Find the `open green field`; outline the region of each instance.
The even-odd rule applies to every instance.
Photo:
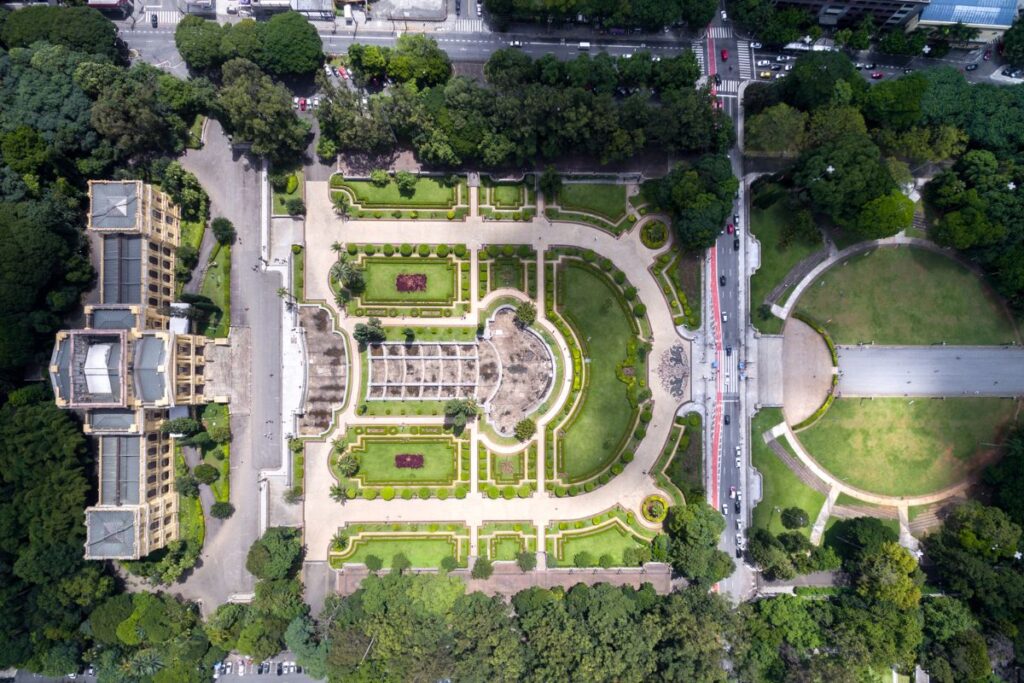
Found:
[[[836,343],[845,344],[873,341],[878,344],[923,345],[941,342],[956,345],[1002,344],[1018,339],[1013,324],[996,298],[978,276],[946,256],[918,248],[882,248],[853,257],[843,264],[833,266],[805,291],[798,304],[799,309],[823,324],[828,329]]]
[[[198,251],[201,245],[204,233],[206,228],[205,221],[190,221],[182,220],[180,224],[180,243],[183,245],[189,245],[193,247]]]
[[[206,296],[220,309],[219,313],[213,313],[204,324],[200,326],[200,333],[210,337],[227,337],[230,325],[230,288],[231,250],[230,246],[219,246],[215,247],[201,285],[200,294]]]
[[[766,529],[775,534],[787,531],[781,523],[781,510],[793,506],[805,509],[812,525],[827,497],[810,487],[798,478],[764,441],[761,435],[783,420],[781,408],[766,408],[759,411],[753,419],[751,425],[752,463],[762,476],[763,498],[753,511],[753,527]],[[809,536],[810,526],[800,530],[805,536]]]
[[[447,437],[435,438],[420,438],[405,436],[396,438],[365,436],[361,444],[352,448],[351,452],[359,457],[360,467],[357,476],[365,485],[400,484],[449,484],[454,480],[456,473],[456,447],[454,442]],[[423,467],[417,469],[396,467],[394,457],[399,454],[420,454],[424,456]]]
[[[565,210],[577,210],[593,213],[608,219],[613,223],[617,223],[626,213],[626,189],[624,185],[605,183],[568,183],[563,185],[558,193],[558,205]]]
[[[783,320],[769,314],[768,318],[763,318],[758,311],[764,300],[774,287],[778,285],[795,265],[822,247],[822,243],[812,244],[797,242],[790,244],[784,248],[780,248],[783,226],[789,214],[784,201],[780,201],[766,210],[752,209],[751,214],[751,222],[750,229],[760,242],[761,248],[761,262],[759,268],[750,279],[751,320],[758,329],[766,333],[776,334],[782,331]]]
[[[585,552],[590,553],[596,566],[601,555],[607,554],[613,556],[616,566],[623,564],[623,552],[630,548],[638,548],[648,545],[645,540],[640,539],[617,524],[612,523],[597,530],[589,529],[583,532],[565,534],[562,543],[562,554],[559,563],[565,565],[572,565],[575,557],[578,553]]]
[[[425,258],[384,257],[364,259],[366,287],[360,296],[363,303],[367,305],[414,302],[425,302],[451,304],[455,297],[455,268],[451,260],[438,258]],[[405,274],[426,274],[426,287],[423,291],[399,292],[396,284],[398,276]]]
[[[798,437],[815,460],[842,481],[873,493],[900,496],[931,493],[956,483],[993,455],[992,443],[998,442],[1002,431],[1010,425],[1017,408],[1016,401],[994,398],[962,398],[942,400],[887,398],[883,399],[838,399],[814,426],[799,433]]]
[[[393,179],[385,186],[379,187],[368,181],[347,180],[341,183],[335,183],[331,186],[348,188],[355,195],[357,203],[365,207],[401,207],[450,208],[456,204],[456,187],[449,187],[433,178],[419,177],[412,195],[402,195]]]
[[[500,184],[495,186],[491,189],[491,193],[493,204],[498,208],[518,208],[525,204],[525,194],[524,187],[519,184]]]
[[[564,434],[562,443],[565,474],[571,481],[585,478],[599,470],[618,455],[619,446],[632,429],[633,411],[626,397],[626,387],[616,376],[616,364],[626,357],[627,345],[633,334],[628,312],[623,307],[605,279],[586,268],[569,264],[558,276],[565,278],[565,299],[561,309],[583,343],[588,360],[587,371],[589,378],[580,407]]]
[[[351,555],[344,557],[343,562],[352,563],[365,563],[366,557],[373,555],[381,559],[385,568],[390,566],[395,555],[402,553],[408,558],[414,568],[437,568],[445,557],[456,556],[456,542],[453,537],[440,535],[433,537],[396,535],[389,537],[371,537],[354,541],[355,548]]]

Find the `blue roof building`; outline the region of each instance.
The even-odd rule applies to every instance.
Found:
[[[1018,12],[1017,0],[933,0],[923,9],[919,18],[918,25],[926,27],[950,26],[958,23],[981,30],[976,42],[990,42],[998,38],[1013,24]]]

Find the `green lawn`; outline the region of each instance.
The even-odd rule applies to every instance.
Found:
[[[205,119],[205,117],[197,113],[189,130],[189,138],[186,144],[186,147],[192,149],[201,149],[203,145],[202,136],[202,130]]]
[[[198,251],[202,242],[203,237],[205,230],[205,221],[188,221],[182,220],[180,226],[180,243],[183,245],[189,245],[193,247]]]
[[[878,249],[852,258],[845,263],[834,266],[808,288],[798,303],[799,308],[826,326],[836,343],[847,344],[870,341],[880,344],[925,345],[944,341],[949,344],[1002,344],[1017,338],[1013,325],[996,298],[977,276],[950,258],[921,249],[903,247]]]
[[[294,197],[304,198],[304,178],[301,171],[297,171],[292,173],[298,180],[295,191],[291,193],[283,192],[273,191],[273,215],[287,215],[286,202],[290,199]]]
[[[437,568],[445,557],[456,556],[456,542],[452,536],[422,537],[396,536],[394,537],[374,537],[369,539],[356,541],[356,550],[342,561],[352,563],[364,563],[367,556],[374,555],[381,559],[385,568],[389,567],[395,554],[404,553],[414,568]]]
[[[781,332],[783,320],[769,314],[768,318],[762,317],[758,311],[765,298],[795,265],[822,247],[821,243],[813,245],[799,242],[789,245],[784,249],[779,246],[783,224],[789,214],[785,201],[780,201],[766,210],[753,209],[751,213],[751,231],[759,239],[761,246],[761,263],[759,268],[750,279],[751,319],[756,327],[763,332],[775,334]]]
[[[762,479],[763,498],[753,511],[753,528],[765,528],[776,534],[787,530],[781,525],[780,511],[788,507],[800,507],[806,511],[812,526],[826,499],[825,495],[813,489],[800,480],[763,440],[761,435],[783,420],[782,411],[777,408],[766,408],[759,411],[753,419],[751,426],[752,456],[753,465],[760,472]],[[810,527],[800,530],[805,535],[809,535]]]
[[[491,190],[492,201],[495,207],[500,208],[511,209],[518,208],[524,205],[524,187],[520,184],[500,184],[494,186]]]
[[[230,246],[216,246],[211,256],[211,261],[207,269],[201,286],[200,293],[208,298],[219,308],[219,312],[213,313],[205,323],[200,326],[200,333],[210,337],[227,337],[230,325],[230,286],[231,252]]]
[[[367,305],[415,302],[426,302],[444,304],[450,304],[455,299],[455,268],[451,260],[439,258],[422,258],[384,257],[364,259],[366,287],[361,296],[362,302]],[[404,274],[426,274],[426,288],[422,291],[399,292],[397,288],[397,277]]]
[[[522,540],[518,537],[503,536],[493,542],[493,553],[490,559],[495,560],[515,560],[517,555],[523,550]]]
[[[584,390],[583,402],[569,427],[565,430],[562,444],[564,469],[569,480],[577,480],[592,475],[617,456],[620,445],[632,428],[633,412],[626,396],[626,387],[616,376],[616,364],[626,357],[627,345],[633,334],[628,312],[624,310],[607,281],[587,268],[570,265],[560,272],[559,277],[565,277],[565,299],[561,309],[584,345],[590,361],[587,366],[589,381]]]
[[[304,291],[304,279],[305,275],[304,262],[304,249],[299,249],[297,253],[293,250],[295,245],[293,245],[292,263],[293,265],[292,281],[293,293],[296,298],[301,301],[305,300]]]
[[[392,178],[386,186],[378,187],[367,181],[346,180],[331,187],[347,187],[356,196],[356,202],[364,207],[401,207],[450,208],[456,204],[456,188],[447,186],[433,178],[419,177],[413,195],[404,195],[400,193],[397,185]]]
[[[956,483],[992,454],[992,443],[999,441],[1001,432],[1012,422],[1016,409],[1016,401],[995,398],[977,398],[937,400],[892,398],[888,399],[838,399],[818,423],[798,435],[810,454],[836,477],[852,485],[875,493],[891,495],[919,495],[933,492]]]
[[[626,190],[625,185],[600,183],[572,183],[563,184],[558,194],[558,205],[565,210],[578,210],[593,213],[608,219],[613,223],[617,223],[626,214]]]
[[[595,567],[601,555],[608,554],[614,558],[616,566],[621,566],[623,562],[623,552],[630,548],[638,548],[648,545],[645,540],[640,539],[617,524],[610,524],[596,531],[590,529],[576,533],[569,532],[564,535],[562,543],[562,559],[558,560],[561,565],[573,565],[576,554],[583,552],[589,552],[592,556]]]
[[[360,466],[357,476],[366,485],[400,484],[450,484],[456,476],[456,446],[448,437],[434,438],[420,438],[405,436],[394,438],[365,436],[361,448],[353,448],[351,452],[359,456]],[[395,467],[395,457],[399,454],[420,454],[424,456],[423,467],[416,469]]]
[[[190,545],[194,544],[197,549],[202,549],[205,538],[205,521],[201,503],[198,497],[188,497],[179,495],[179,538]]]

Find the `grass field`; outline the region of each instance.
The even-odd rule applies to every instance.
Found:
[[[919,495],[936,491],[955,483],[971,472],[972,467],[992,455],[992,447],[986,444],[998,442],[1000,433],[1014,418],[1016,403],[1007,399],[981,398],[935,400],[911,400],[895,398],[870,400],[854,399],[838,399],[818,423],[797,435],[810,454],[836,477],[849,484],[875,493],[891,495]]]
[[[583,478],[602,468],[617,455],[617,448],[632,426],[632,410],[626,396],[626,386],[616,378],[616,364],[626,356],[628,342],[633,335],[628,312],[624,310],[607,282],[600,276],[585,268],[569,265],[559,276],[565,278],[565,299],[562,311],[580,337],[589,355],[589,380],[582,403],[572,423],[565,432],[562,444],[564,449],[563,460],[566,474],[570,480]]]
[[[519,184],[501,184],[494,186],[491,190],[493,204],[498,208],[519,208],[525,203],[525,194],[523,186]]]
[[[373,537],[356,541],[355,551],[342,561],[350,563],[365,563],[367,556],[374,555],[381,559],[385,568],[390,566],[395,555],[402,553],[408,558],[414,568],[437,568],[445,557],[456,556],[455,540],[451,537],[446,536],[426,537],[396,536],[392,537]]]
[[[414,302],[425,302],[451,304],[455,297],[455,269],[451,260],[438,258],[416,258],[386,257],[384,258],[368,258],[364,260],[366,287],[361,296],[362,302],[367,305]],[[399,292],[396,285],[396,278],[402,274],[423,274],[427,276],[426,287],[423,291]]]
[[[782,421],[782,410],[775,408],[766,408],[759,411],[753,419],[751,426],[752,456],[753,465],[762,475],[763,498],[753,511],[753,527],[766,529],[776,534],[787,530],[782,526],[780,511],[788,507],[800,507],[806,511],[812,525],[826,499],[825,495],[811,488],[798,478],[764,441],[761,435]],[[805,536],[809,536],[810,526],[800,530]]]
[[[205,221],[190,221],[182,220],[180,226],[180,243],[183,245],[189,245],[193,247],[198,251],[201,245],[205,229]]]
[[[298,182],[295,191],[291,193],[283,192],[273,191],[273,215],[289,215],[286,206],[286,202],[293,197],[304,198],[304,178],[300,170],[290,174],[295,176]]]
[[[493,544],[493,552],[490,559],[495,560],[515,560],[518,553],[522,551],[523,547],[521,538],[508,536],[497,539]]]
[[[610,524],[598,530],[588,530],[584,532],[566,534],[562,543],[562,559],[558,562],[563,565],[573,565],[575,556],[582,552],[589,552],[592,556],[595,567],[601,555],[608,554],[614,558],[616,566],[621,566],[623,562],[623,552],[630,548],[638,548],[648,545],[646,541],[640,539],[617,524]]]
[[[626,214],[626,190],[625,185],[596,183],[574,183],[563,184],[558,194],[558,205],[565,210],[578,210],[593,213],[608,219],[615,224]]]
[[[227,337],[230,325],[230,288],[231,250],[230,246],[216,246],[211,256],[211,261],[207,269],[201,286],[200,293],[208,298],[220,309],[220,313],[215,313],[211,315],[204,325],[200,325],[200,333],[210,337]]]
[[[360,462],[358,477],[367,485],[394,484],[447,484],[454,480],[456,473],[456,451],[454,443],[448,438],[416,438],[406,436],[398,438],[387,438],[365,437],[360,447],[353,447],[351,452],[359,456]],[[420,454],[424,456],[423,467],[416,469],[395,467],[395,458],[396,454]]]
[[[783,249],[779,247],[783,226],[788,214],[785,201],[780,201],[766,210],[753,209],[751,213],[751,231],[759,239],[761,246],[761,265],[750,280],[751,321],[762,332],[774,334],[781,332],[783,320],[769,314],[768,318],[762,317],[758,312],[766,295],[783,280],[786,274],[799,262],[821,248],[822,244],[793,243]]]
[[[402,195],[393,179],[385,186],[379,187],[368,181],[357,181],[351,180],[335,185],[339,187],[348,187],[356,197],[356,203],[366,207],[401,207],[450,208],[456,204],[456,188],[447,186],[433,178],[419,177],[412,195]]]
[[[951,259],[923,249],[907,248],[883,248],[850,258],[846,263],[834,266],[808,288],[798,303],[799,308],[826,326],[836,343],[848,344],[871,340],[879,344],[923,345],[945,341],[949,344],[1001,344],[1017,339],[1013,325],[994,296],[976,275]]]

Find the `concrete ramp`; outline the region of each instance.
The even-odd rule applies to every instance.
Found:
[[[757,368],[748,369],[748,373],[755,374],[758,382],[758,402],[763,406],[779,407],[783,405],[784,396],[783,385],[783,336],[761,336],[757,341]]]

